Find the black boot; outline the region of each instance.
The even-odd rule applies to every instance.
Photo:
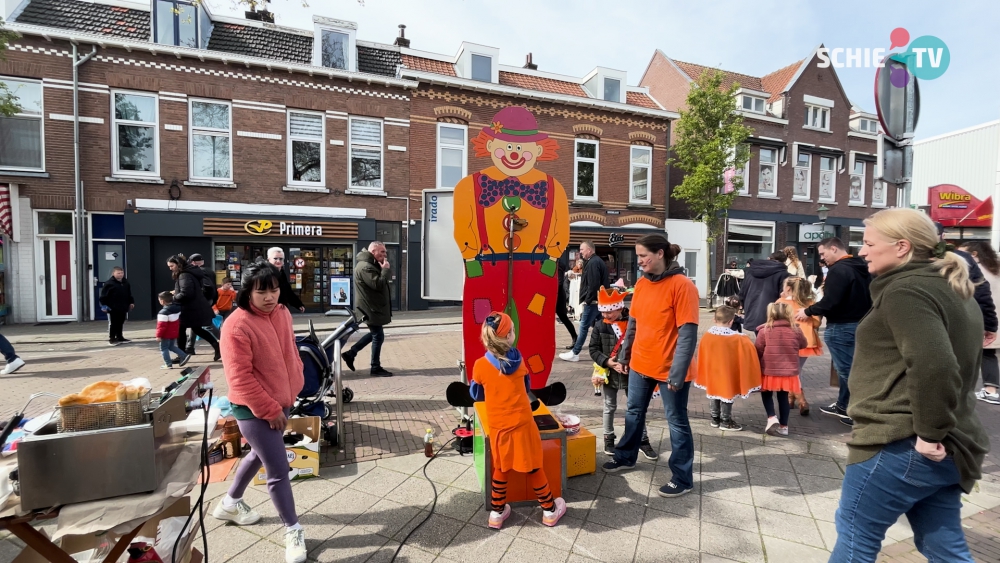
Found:
[[[616,436],[613,434],[604,434],[604,453],[608,455],[615,455],[615,450]]]
[[[342,353],[341,357],[344,362],[351,371],[355,371],[354,361],[356,354],[349,350]]]

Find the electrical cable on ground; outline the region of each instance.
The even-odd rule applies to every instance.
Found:
[[[177,563],[177,549],[179,544],[190,524],[196,511],[199,513],[200,529],[202,533],[204,554],[203,561],[208,563],[208,556],[207,535],[204,523],[204,515],[203,504],[204,496],[207,490],[210,475],[208,453],[208,421],[214,389],[210,387],[207,401],[202,408],[204,412],[204,426],[200,456],[201,460],[201,465],[199,472],[202,482],[198,498],[173,545],[172,554],[172,562]]]

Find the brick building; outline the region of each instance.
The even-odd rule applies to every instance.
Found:
[[[406,225],[409,185],[409,114],[416,81],[398,78],[399,48],[358,40],[357,24],[316,16],[313,30],[292,29],[267,23],[267,14],[250,13],[247,19],[215,16],[204,6],[177,0],[126,2],[115,0],[5,0],[3,15],[19,35],[0,64],[0,78],[21,98],[22,114],[0,120],[0,175],[13,193],[13,236],[4,238],[5,291],[14,323],[70,319],[85,311],[85,318],[104,318],[94,298],[113,265],[125,266],[138,304],[132,318],[150,318],[156,311],[155,294],[173,286],[164,261],[173,253],[202,253],[219,277],[236,273],[272,245],[284,247],[291,281],[309,311],[319,312],[350,301],[353,254],[370,240],[386,240],[396,274],[393,305],[405,307]],[[74,222],[75,195],[73,78],[74,56],[78,62],[79,129],[80,139],[79,178],[83,186],[84,229]],[[85,275],[76,268],[78,236],[83,239]]]
[[[761,258],[788,245],[796,247],[809,275],[818,272],[817,241],[834,233],[856,250],[860,245],[864,218],[880,208],[895,206],[897,192],[876,179],[878,117],[854,107],[845,93],[834,68],[819,68],[815,49],[806,58],[759,78],[724,70],[723,88],[738,84],[735,106],[751,130],[751,157],[743,174],[744,186],[728,214],[726,237],[714,248],[716,272],[734,259],[741,268],[749,258]],[[690,86],[708,67],[674,60],[656,50],[640,82],[664,108],[676,111],[684,108]],[[669,217],[685,217],[683,204],[671,202]],[[820,206],[830,210],[825,225],[818,225]],[[681,181],[681,173],[673,173],[672,187]]]
[[[626,72],[598,66],[582,78],[540,70],[529,54],[523,67],[500,64],[500,50],[463,41],[455,55],[443,55],[401,46],[400,54],[402,62],[401,77],[420,83],[411,96],[410,199],[422,198],[427,189],[447,194],[463,176],[492,166],[489,157],[476,157],[470,143],[500,109],[512,105],[526,106],[535,116],[540,130],[559,143],[558,159],[540,164],[539,168],[559,181],[566,190],[570,209],[570,257],[574,256],[581,241],[594,241],[614,280],[621,276],[629,286],[636,281],[634,241],[645,233],[664,231],[667,181],[665,164],[671,120],[678,116],[655,102],[645,88],[629,86]],[[424,242],[423,251],[427,256],[441,252],[458,254],[453,242],[446,236]],[[415,208],[410,218],[427,221],[428,217]]]

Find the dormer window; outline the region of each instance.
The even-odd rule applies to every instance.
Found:
[[[313,18],[315,23],[314,38],[314,52],[313,61],[316,66],[347,71],[355,71],[357,64],[355,54],[356,23],[324,18],[318,16]]]
[[[492,82],[492,57],[476,54],[471,54],[471,77],[473,80],[485,82]]]
[[[602,67],[597,67],[583,78],[582,85],[591,98],[616,103],[625,103],[625,95],[626,73],[624,72]]]
[[[878,123],[876,120],[866,119],[859,119],[859,123],[858,127],[859,131],[874,134],[878,133]]]
[[[605,101],[620,102],[621,96],[621,81],[613,78],[605,77],[604,80],[603,98]]]
[[[212,29],[211,19],[203,8],[183,0],[155,0],[155,9],[153,13],[153,28],[154,42],[159,44],[195,48],[206,48]]]
[[[765,113],[765,99],[747,95],[742,95],[742,110],[758,113]]]

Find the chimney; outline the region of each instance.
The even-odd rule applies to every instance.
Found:
[[[394,45],[401,47],[410,48],[410,40],[405,37],[405,31],[406,25],[400,23],[399,28],[399,36],[394,40]]]
[[[528,53],[526,57],[526,62],[523,68],[533,70],[537,70],[538,66],[532,62],[532,53]]]
[[[249,20],[254,20],[272,24],[275,22],[274,13],[267,11],[267,3],[271,0],[252,0],[248,2],[250,10],[245,12],[245,18]],[[257,8],[258,4],[262,5],[262,9],[258,12]]]

